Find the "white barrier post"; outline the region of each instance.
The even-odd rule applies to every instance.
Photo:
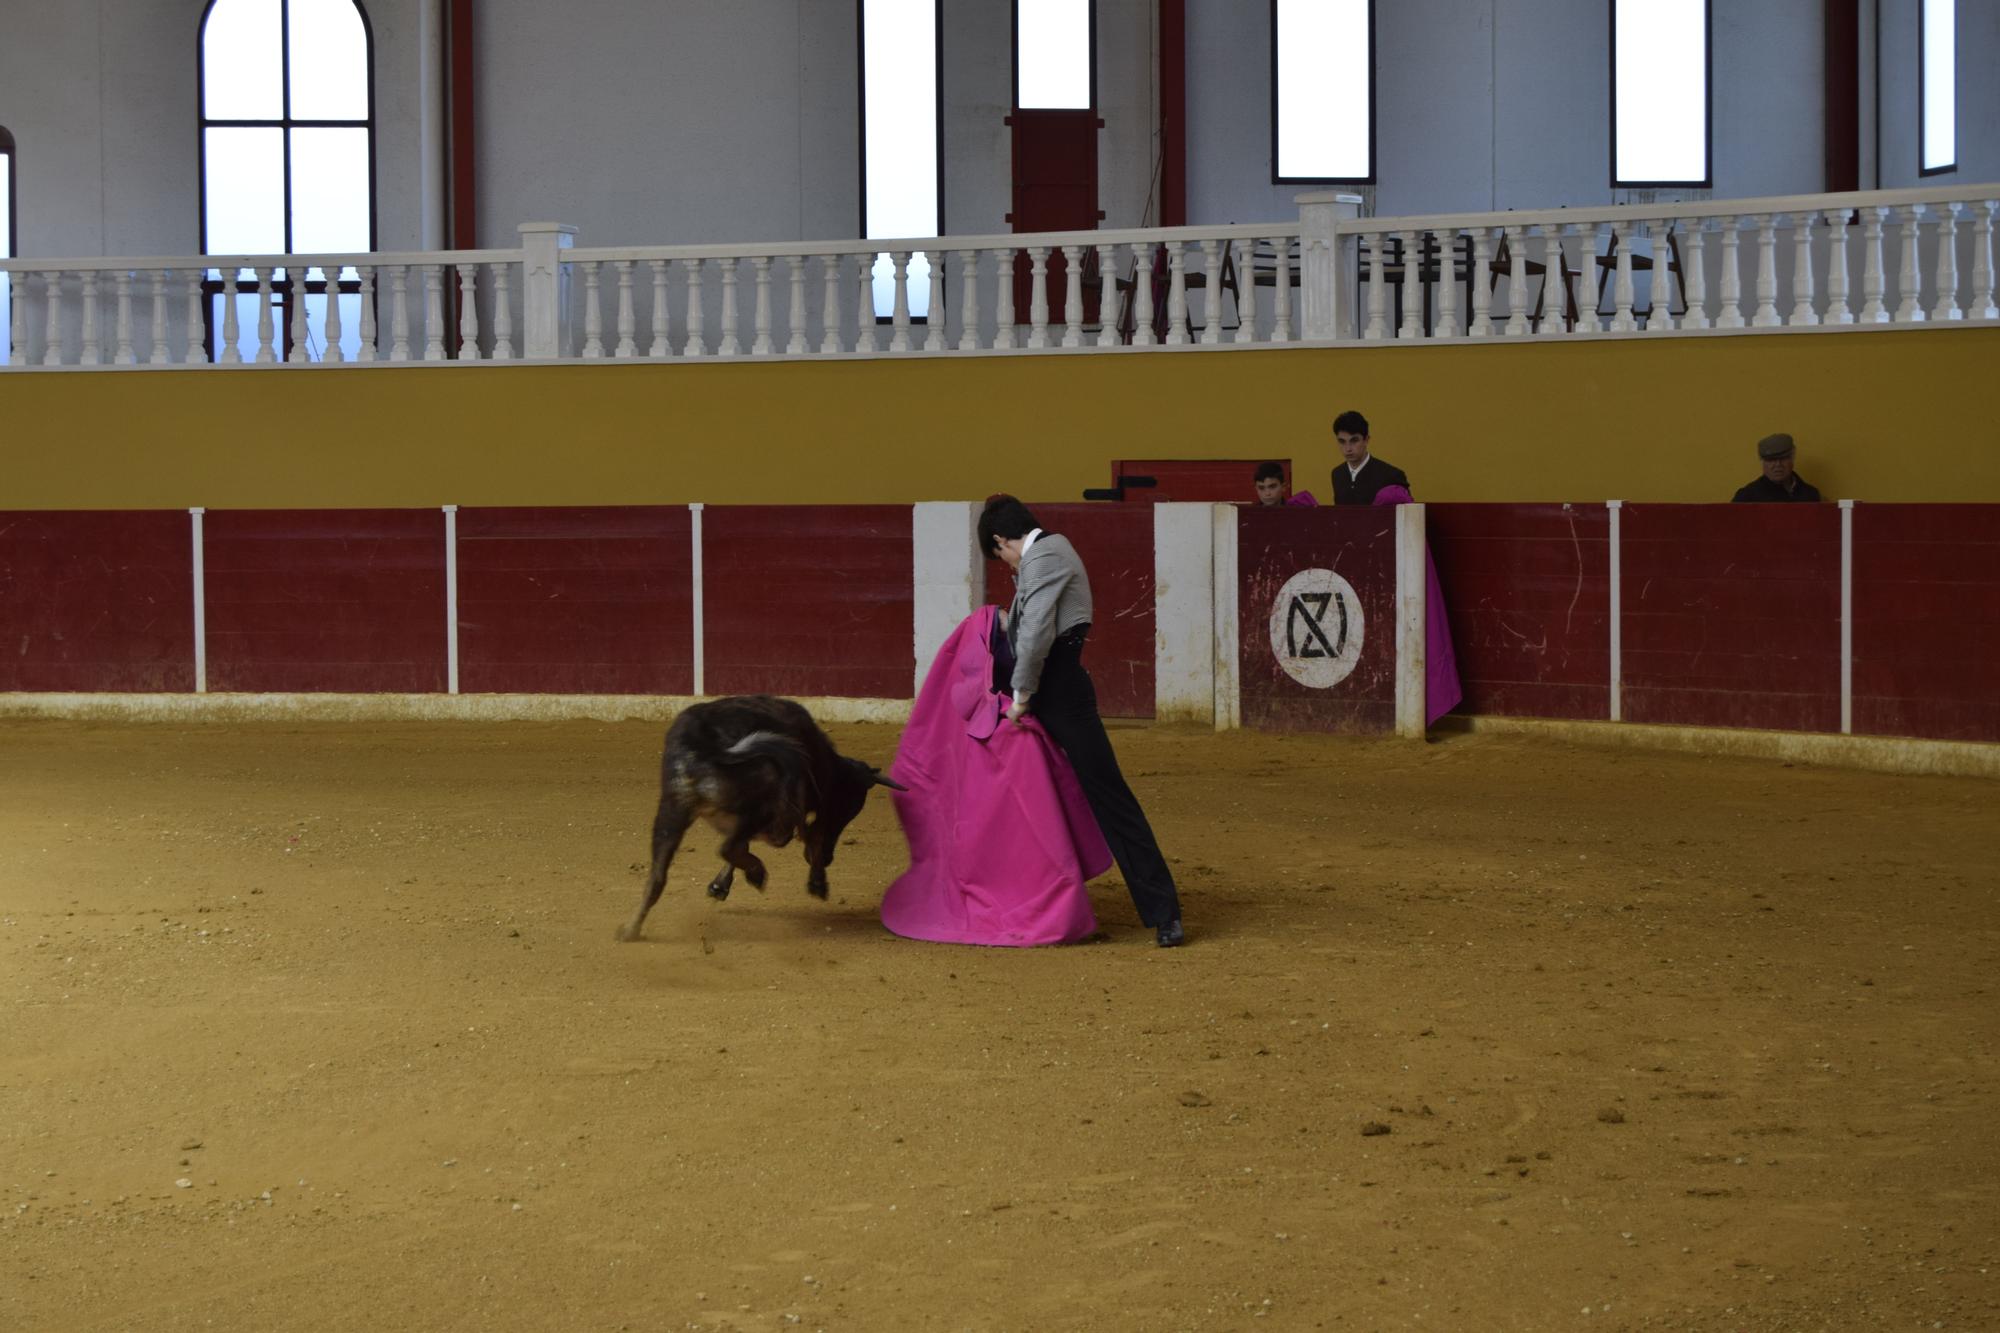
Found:
[[[920,691],[937,651],[957,626],[984,603],[984,558],[975,545],[979,506],[970,501],[917,502],[912,514],[913,594],[913,644],[915,689]]]
[[[703,502],[689,503],[691,522],[691,569],[692,591],[691,609],[692,631],[692,694],[698,698],[705,695],[705,627],[703,545]]]
[[[1213,723],[1216,716],[1215,654],[1213,641],[1215,521],[1210,503],[1168,503],[1153,505],[1156,632],[1155,639],[1155,715],[1158,720]]]
[[[459,693],[458,577],[457,526],[458,505],[446,505],[442,507],[445,528],[447,679],[447,692],[453,696]]]
[[[1606,501],[1609,517],[1608,545],[1609,549],[1609,669],[1608,674],[1609,696],[1609,720],[1622,721],[1622,613],[1621,500]]]
[[[1212,504],[1212,566],[1213,725],[1217,731],[1238,729],[1241,725],[1241,683],[1239,659],[1239,579],[1238,506],[1229,503]]]
[[[204,554],[204,507],[193,507],[189,511],[191,518],[194,664],[195,678],[194,689],[196,693],[207,693],[206,656],[205,559]]]
[[[1395,644],[1396,663],[1395,692],[1396,734],[1401,737],[1423,739],[1426,727],[1425,660],[1426,592],[1425,561],[1425,517],[1423,504],[1409,503],[1395,506],[1395,555],[1396,591]]]
[[[1840,621],[1840,731],[1844,736],[1852,733],[1853,606],[1853,528],[1854,502],[1851,498],[1838,501],[1841,524],[1840,590],[1841,598]]]

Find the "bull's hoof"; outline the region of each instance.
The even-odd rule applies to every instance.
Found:
[[[619,927],[615,934],[615,939],[620,942],[631,942],[639,940],[641,936],[640,928],[637,924],[628,923]]]
[[[761,892],[765,889],[767,878],[767,873],[763,865],[759,864],[745,871],[745,878],[753,888]]]
[[[732,885],[725,881],[717,880],[710,883],[707,887],[708,896],[718,901],[727,900]]]
[[[810,895],[821,900],[826,900],[829,895],[829,885],[824,881],[808,882],[807,888]]]

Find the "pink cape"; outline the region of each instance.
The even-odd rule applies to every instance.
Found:
[[[899,936],[940,942],[1016,946],[1068,943],[1087,937],[1098,929],[1084,884],[1110,867],[1113,859],[1066,758],[1032,717],[1019,727],[1003,720],[1006,699],[992,690],[993,659],[989,642],[998,610],[988,606],[962,622],[939,651],[916,701],[890,772],[909,791],[891,793],[910,848],[911,867],[888,888],[880,908],[884,925]]]
[[[1426,687],[1426,726],[1431,725],[1461,702],[1462,692],[1445,604],[1434,561],[1426,547],[1426,576],[1425,604],[1426,610],[1425,667]],[[1373,502],[1378,505],[1393,505],[1412,502],[1407,488],[1392,485],[1381,488]]]

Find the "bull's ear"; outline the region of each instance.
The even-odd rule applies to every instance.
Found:
[[[907,792],[908,788],[888,777],[879,770],[870,769],[873,784],[885,786],[894,790]]]

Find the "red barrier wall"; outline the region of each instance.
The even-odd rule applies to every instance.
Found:
[[[914,564],[910,507],[888,506],[708,506],[703,513],[705,684],[709,694],[754,693],[909,698],[914,694]]]
[[[2000,742],[2000,507],[1989,505],[1856,505],[1853,511],[1853,616],[1852,727],[1856,733]]]
[[[1464,696],[1459,713],[1600,720],[1609,716],[1609,577],[1608,510],[1602,505],[1427,504],[1428,537],[1446,604]]]
[[[464,692],[687,694],[693,691],[691,514],[685,507],[465,509],[457,515],[459,596],[460,684]]]
[[[184,511],[9,512],[0,515],[0,691],[189,691],[194,687],[193,603],[191,517]]]
[[[1096,690],[1102,716],[1151,719],[1155,713],[1155,627],[1153,517],[1150,506],[1106,503],[1038,503],[1030,506],[1038,520],[1069,539],[1084,563],[1090,579],[1095,617],[1084,657]],[[987,561],[987,600],[1004,607],[1011,603],[1014,591],[1013,574],[1002,561]]]
[[[1239,598],[1239,655],[1242,724],[1260,729],[1384,733],[1394,729],[1395,631],[1394,506],[1310,509],[1243,509],[1238,524]],[[1346,633],[1361,635],[1361,649],[1349,676],[1329,688],[1312,688],[1292,678],[1273,648],[1274,607],[1295,659],[1321,659],[1327,647],[1342,648],[1340,614],[1347,612]],[[1283,587],[1296,573],[1311,568],[1330,569],[1351,584],[1359,609],[1335,603],[1312,608],[1327,638],[1320,640],[1296,616]]]
[[[1717,505],[1628,505],[1622,519],[1623,707],[1625,720],[1644,723],[1837,732],[1839,724],[1840,518],[1834,505]]]
[[[447,688],[444,518],[439,509],[395,510],[210,511],[205,518],[208,683],[211,690],[258,692],[439,692]]]

